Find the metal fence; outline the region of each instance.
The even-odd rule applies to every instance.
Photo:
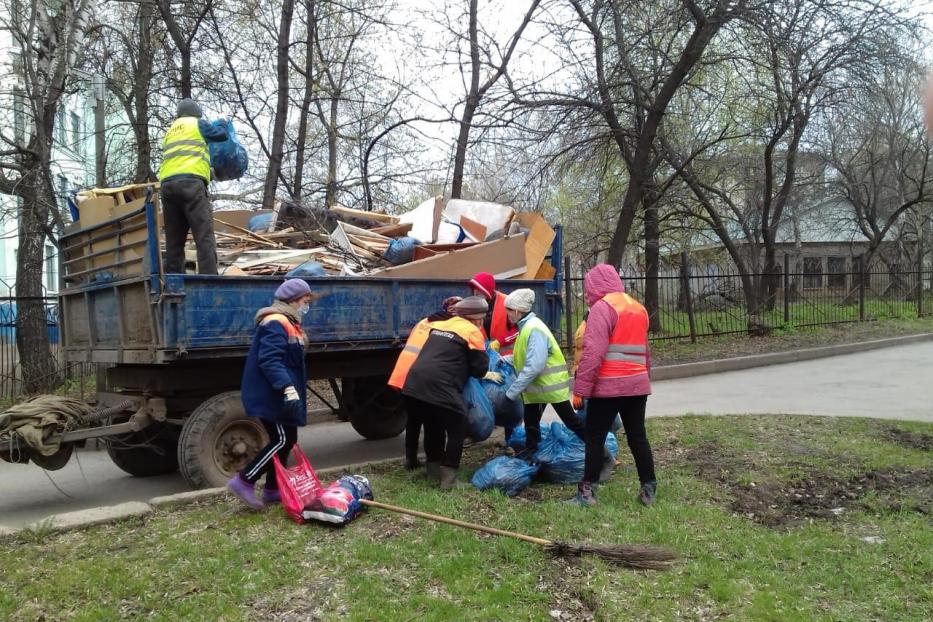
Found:
[[[51,392],[72,394],[84,400],[87,389],[96,372],[96,365],[85,363],[70,363],[64,360],[60,340],[57,298],[49,296],[40,298],[45,310],[50,352],[55,363],[50,377],[45,379]],[[18,303],[25,300],[14,296],[0,297],[0,403],[9,401],[23,394],[23,382],[19,351],[16,342],[16,320]]]
[[[888,318],[915,318],[933,314],[933,270],[910,270],[879,268],[860,270],[858,262],[854,271],[813,274],[787,269],[771,277],[767,294],[754,323],[764,331],[782,328],[831,325]],[[750,322],[740,273],[720,269],[696,268],[683,263],[679,270],[664,271],[657,277],[658,305],[648,309],[652,317],[651,340],[689,339],[695,341],[701,337],[750,332]],[[572,348],[573,333],[586,313],[582,275],[571,273],[571,261],[565,263],[564,321],[562,327],[562,343]],[[626,291],[645,304],[646,275],[642,274],[622,274]],[[761,275],[750,275],[757,284]]]

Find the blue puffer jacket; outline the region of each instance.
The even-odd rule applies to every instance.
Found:
[[[304,426],[307,419],[306,385],[307,377],[305,361],[306,338],[292,309],[281,302],[273,306],[262,309],[256,315],[257,326],[244,369],[241,387],[242,402],[247,415],[275,423]],[[289,385],[294,386],[299,395],[301,405],[299,417],[289,417],[283,414],[284,390]]]

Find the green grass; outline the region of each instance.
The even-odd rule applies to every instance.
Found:
[[[708,620],[925,620],[933,618],[933,534],[928,517],[917,508],[929,510],[933,424],[776,416],[768,417],[688,417],[650,420],[649,433],[655,447],[660,483],[658,505],[646,509],[635,503],[636,478],[628,465],[600,488],[600,506],[588,510],[559,503],[573,493],[573,486],[536,485],[515,499],[471,489],[445,495],[428,487],[423,480],[389,464],[367,470],[378,500],[541,536],[571,541],[656,543],[677,549],[684,557],[671,572],[636,572],[591,559],[554,560],[536,546],[372,509],[343,529],[293,524],[278,510],[249,514],[230,499],[67,534],[34,533],[0,543],[0,620],[109,620],[143,618],[162,620],[553,620]],[[817,482],[828,492],[869,472],[907,474],[899,486],[854,490],[853,498],[814,500],[814,508],[797,508],[785,491]],[[747,494],[773,489],[778,521],[748,515]],[[465,469],[476,468],[493,449],[484,445],[467,451]],[[821,503],[840,503],[845,509],[839,516],[823,516]],[[880,536],[884,542],[867,543],[865,536]]]

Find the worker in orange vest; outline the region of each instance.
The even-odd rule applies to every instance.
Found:
[[[419,321],[412,329],[404,347],[400,353],[387,385],[401,391],[409,372],[429,335],[432,323],[451,319],[453,307],[463,299],[458,296],[447,297],[443,302],[440,310]],[[418,458],[419,439],[424,422],[417,412],[408,411],[407,416],[405,443],[405,469],[412,470],[422,466]]]
[[[575,407],[582,405],[583,398],[588,398],[584,438],[586,446],[584,475],[572,502],[586,506],[596,505],[596,488],[603,464],[605,439],[617,414],[621,415],[628,445],[635,461],[641,486],[638,500],[645,505],[651,505],[655,499],[657,485],[652,451],[645,430],[645,412],[647,397],[650,393],[650,353],[648,347],[648,313],[639,302],[624,292],[624,286],[617,270],[608,264],[599,264],[585,274],[584,291],[589,310],[583,337],[583,347],[574,381],[573,399]]]
[[[479,272],[470,281],[470,285],[473,295],[484,297],[487,302],[489,309],[483,323],[483,329],[487,340],[493,340],[497,349],[502,356],[511,355],[519,332],[517,326],[509,324],[504,303],[506,295],[496,290],[496,283],[493,275],[485,272]]]

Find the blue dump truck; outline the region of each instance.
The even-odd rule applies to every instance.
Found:
[[[253,331],[255,311],[269,304],[281,278],[166,274],[162,272],[157,222],[158,213],[150,198],[118,206],[107,219],[69,231],[61,238],[60,315],[62,344],[67,361],[107,364],[98,378],[98,408],[93,426],[64,433],[65,444],[103,437],[113,462],[131,475],[144,476],[180,471],[192,487],[220,486],[268,441],[262,427],[245,416],[239,394],[242,369]],[[385,383],[412,325],[434,310],[446,296],[468,294],[468,283],[461,280],[338,277],[308,279],[313,291],[321,295],[302,322],[310,341],[308,352],[309,384],[337,419],[349,421],[357,432],[367,439],[391,438],[404,430],[406,415],[400,396]],[[556,330],[561,314],[561,233],[559,228],[548,259],[557,271],[552,280],[502,280],[500,289],[506,292],[521,286],[536,290],[536,312]],[[320,394],[328,382],[334,396]]]

